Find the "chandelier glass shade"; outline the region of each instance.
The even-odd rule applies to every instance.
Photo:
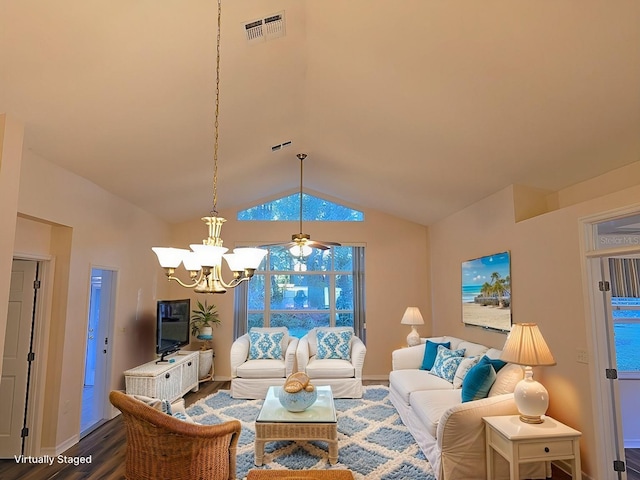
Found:
[[[188,288],[193,288],[196,293],[224,293],[229,288],[233,288],[252,277],[266,254],[266,250],[258,248],[235,248],[232,253],[227,253],[228,249],[224,247],[221,232],[222,226],[226,219],[218,216],[217,205],[218,138],[219,134],[220,58],[221,0],[218,0],[218,13],[216,51],[216,88],[214,134],[213,203],[211,215],[200,219],[208,226],[208,237],[199,244],[190,244],[191,250],[169,247],[153,247],[161,267],[165,269],[166,275],[169,281],[174,280],[182,286]],[[175,271],[181,263],[189,273],[191,281],[187,284],[175,276]],[[222,277],[222,261],[223,257],[234,276],[229,282],[225,282]]]

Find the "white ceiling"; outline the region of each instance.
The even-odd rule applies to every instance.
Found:
[[[640,159],[640,0],[561,0],[224,0],[222,18],[219,196],[219,209],[243,206],[299,187],[298,152],[306,152],[304,187],[356,206],[370,207],[427,225],[515,182],[554,191]],[[0,0],[0,110],[24,120],[26,148],[171,222],[197,218],[211,209],[216,17],[215,0]],[[286,37],[248,45],[242,23],[285,11]],[[270,146],[291,140],[292,146],[273,154]]]

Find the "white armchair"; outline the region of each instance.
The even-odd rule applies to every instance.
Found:
[[[353,329],[346,327],[338,327],[330,328],[314,328],[298,342],[297,355],[298,371],[306,373],[315,386],[326,385],[331,386],[334,398],[361,398],[363,393],[362,382],[362,373],[366,352],[366,348],[363,342],[353,334]],[[342,350],[342,354],[328,354],[325,345],[328,338],[327,333],[337,333],[346,331],[352,334],[349,344]],[[318,347],[318,335],[321,339],[320,354]],[[329,343],[330,349],[335,345]]]
[[[296,371],[296,351],[298,344],[298,339],[289,335],[287,327],[259,328],[254,327],[246,334],[238,338],[232,345],[230,353],[231,375],[231,394],[233,398],[254,399],[264,399],[270,386],[283,385],[287,377]],[[279,339],[279,345],[275,345],[274,339]],[[273,335],[283,334],[281,338]]]

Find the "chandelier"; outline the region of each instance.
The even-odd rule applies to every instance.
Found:
[[[214,136],[213,203],[210,216],[200,218],[208,226],[208,237],[199,244],[190,244],[191,250],[169,247],[153,247],[152,250],[156,253],[160,265],[164,268],[169,281],[174,280],[185,288],[193,288],[196,293],[225,293],[228,288],[233,288],[252,277],[266,254],[266,250],[258,248],[235,248],[232,253],[225,253],[229,250],[222,246],[224,241],[220,238],[222,226],[226,219],[218,216],[217,205],[217,185],[219,120],[220,46],[221,14],[221,0],[218,0],[218,4],[216,52],[216,86]],[[186,283],[175,276],[175,270],[182,263],[192,279],[190,283]],[[222,261],[223,257],[233,274],[233,278],[227,284],[222,277]]]

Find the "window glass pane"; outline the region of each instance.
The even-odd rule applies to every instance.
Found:
[[[339,327],[347,326],[348,327],[353,327],[354,325],[353,313],[338,313],[337,315],[336,326]]]
[[[237,219],[241,221],[292,221],[300,219],[300,193],[295,193],[288,196],[246,209],[238,212]],[[303,209],[302,216],[304,221],[338,221],[359,222],[364,220],[363,212],[311,195],[303,193]]]
[[[264,303],[265,296],[265,287],[264,289],[265,275],[263,274],[256,274],[251,280],[248,284],[248,310],[264,310],[265,301]]]
[[[263,313],[249,313],[248,316],[248,330],[249,330],[253,327],[264,327],[264,317]]]
[[[353,266],[352,257],[353,247],[339,246],[341,247],[334,247],[332,248],[334,256],[334,269],[337,271],[353,271]]]
[[[634,372],[640,372],[640,349],[637,348],[640,343],[640,322],[638,323],[620,323],[614,324],[614,329],[617,363],[617,367],[619,371]]]
[[[353,275],[336,275],[336,310],[353,310]]]
[[[329,300],[328,296],[329,288],[329,276],[309,274],[311,275],[274,275],[273,277],[276,281],[274,286],[272,283],[270,308],[273,310],[285,310],[290,309],[301,310],[305,309],[322,310],[329,308]]]
[[[283,326],[288,327],[290,335],[300,338],[306,334],[311,328],[318,327],[329,326],[329,313],[310,313],[288,312],[286,313],[273,313],[270,320],[270,326],[274,327]]]

